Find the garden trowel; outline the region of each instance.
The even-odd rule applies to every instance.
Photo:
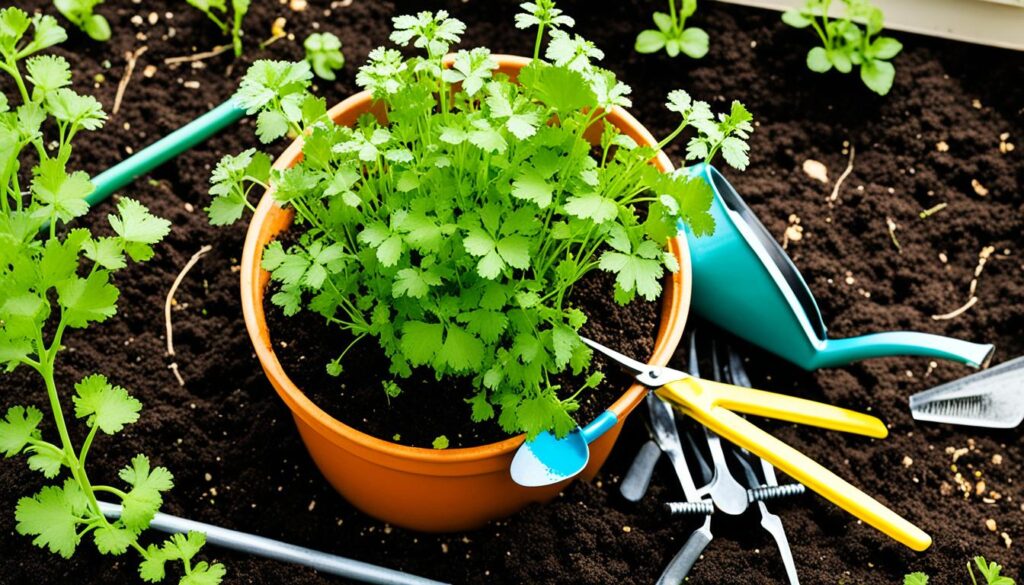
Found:
[[[913,418],[917,420],[993,428],[1015,428],[1024,420],[1024,355],[988,369],[953,381],[914,395],[910,397],[910,406]]]

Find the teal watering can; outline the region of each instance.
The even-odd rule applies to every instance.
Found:
[[[990,344],[980,344],[927,333],[900,331],[877,333],[846,339],[829,339],[819,308],[807,284],[789,257],[725,178],[713,166],[700,164],[683,171],[700,177],[710,185],[714,194],[710,212],[715,220],[715,232],[709,236],[696,237],[683,225],[690,249],[693,271],[692,307],[701,316],[737,336],[808,370],[844,365],[862,359],[902,355],[922,356],[956,361],[976,367],[986,366],[995,348]]]

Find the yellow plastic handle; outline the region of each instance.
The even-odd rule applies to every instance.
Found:
[[[876,438],[884,438],[889,434],[885,424],[878,418],[858,412],[810,400],[754,389],[715,382],[694,377],[691,382],[700,386],[702,394],[708,396],[713,403],[729,410],[757,416],[781,420],[838,431],[858,434]]]
[[[702,386],[706,381],[691,378],[669,384],[657,390],[658,395],[722,437],[766,460],[796,480],[848,512],[915,551],[923,551],[931,545],[931,537],[919,528],[805,455],[767,433],[740,416],[717,404],[712,392],[706,392]]]

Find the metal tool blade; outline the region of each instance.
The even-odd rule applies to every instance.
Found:
[[[912,416],[917,420],[992,428],[1015,428],[1024,420],[1024,355],[982,371],[911,396],[910,405]]]
[[[583,343],[614,361],[621,367],[635,376],[639,376],[645,373],[654,366],[650,366],[596,342],[585,337],[581,336],[580,338]]]
[[[656,440],[660,448],[667,456],[672,464],[687,501],[697,501],[699,496],[688,467],[675,421],[675,416],[671,406],[651,393],[646,397],[647,405],[650,411],[652,426]]]

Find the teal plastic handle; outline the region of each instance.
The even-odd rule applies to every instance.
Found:
[[[607,410],[598,416],[590,423],[581,429],[581,434],[585,441],[588,445],[597,439],[618,423],[618,417],[612,412]]]
[[[811,369],[840,366],[864,359],[899,355],[931,357],[956,361],[975,367],[986,366],[995,348],[990,344],[980,344],[932,334],[917,332],[896,331],[871,334],[852,338],[827,340],[815,355]]]
[[[213,135],[238,121],[245,115],[245,111],[229,99],[220,105],[143,149],[121,162],[92,178],[95,189],[86,199],[90,206],[99,203],[140,176],[149,172],[171,159],[201,143]]]

